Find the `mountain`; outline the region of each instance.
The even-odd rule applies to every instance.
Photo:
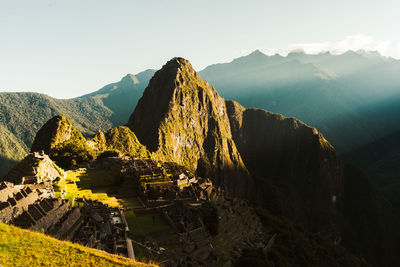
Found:
[[[0,140],[0,173],[6,174],[1,171],[8,170],[24,157],[26,152],[26,149],[8,129],[1,125],[0,126],[0,133],[1,131]]]
[[[395,133],[373,142],[348,153],[343,156],[347,161],[365,170],[373,179],[375,183],[379,186],[394,205],[400,212],[400,200],[399,196],[400,188],[400,132]]]
[[[154,71],[148,70],[135,75],[127,75],[119,82],[108,85],[97,91],[89,95],[71,99],[56,99],[43,94],[33,93],[0,93],[0,127],[1,131],[0,142],[0,177],[7,173],[11,167],[25,156],[32,144],[37,131],[48,120],[59,114],[65,114],[84,136],[91,136],[99,130],[103,131],[107,131],[113,127],[126,123],[136,104]]]
[[[183,165],[202,177],[210,178],[214,184],[220,186],[228,199],[245,198],[252,205],[261,208],[260,217],[265,219],[265,229],[274,229],[284,235],[284,240],[291,242],[291,237],[313,250],[318,248],[316,239],[311,235],[320,235],[323,239],[343,246],[356,256],[365,259],[374,266],[397,266],[400,261],[398,252],[400,248],[399,220],[391,205],[363,172],[343,161],[321,132],[297,119],[259,109],[248,109],[233,101],[225,101],[218,92],[198,75],[187,60],[175,57],[154,74],[125,126],[115,127],[105,133],[94,129],[95,135],[91,138],[83,135],[73,121],[62,115],[56,116],[43,125],[33,142],[32,151],[45,150],[58,165],[69,167],[105,154],[126,154],[133,157],[150,158],[164,162],[172,161]],[[80,98],[79,101],[100,101],[112,92],[111,87],[95,95]],[[287,251],[293,251],[297,256],[301,251],[290,245],[279,243],[275,252],[282,256]],[[335,79],[331,73],[320,70],[318,78]],[[284,223],[285,219],[303,226],[303,231]],[[320,69],[308,62],[304,71]],[[243,260],[249,260],[258,251],[251,251]],[[127,76],[128,83],[135,85],[135,77]],[[314,234],[302,236],[301,232]],[[329,246],[324,246],[322,251],[327,251]],[[342,255],[338,249],[334,255]],[[294,261],[294,256],[285,258]],[[308,259],[312,263],[316,259]]]
[[[232,195],[246,198],[254,205],[263,207],[276,216],[285,217],[304,226],[311,231],[328,237],[332,240],[343,245],[356,255],[366,259],[375,266],[396,266],[400,261],[398,257],[400,234],[398,230],[399,220],[390,204],[364,173],[342,161],[331,144],[315,129],[296,119],[289,118],[260,109],[247,109],[235,102],[225,100],[193,70],[189,62],[181,58],[174,58],[166,64],[154,75],[129,120],[128,125],[137,136],[140,142],[145,145],[156,159],[178,162],[187,166],[201,175],[206,175]],[[316,69],[313,65],[305,64],[311,69]]]
[[[400,84],[400,78],[397,74],[400,70],[400,61],[383,57],[376,53],[361,51],[354,52],[350,51],[340,55],[333,55],[329,53],[314,55],[309,55],[302,52],[293,52],[284,57],[279,55],[267,56],[259,51],[255,51],[249,55],[235,59],[229,63],[211,65],[199,72],[200,76],[207,80],[219,90],[222,96],[239,102],[246,107],[254,107],[266,109],[290,117],[295,117],[318,129],[329,139],[341,154],[346,153],[380,138],[400,130],[398,123],[398,113],[400,105],[400,95],[398,91]]]
[[[46,122],[39,130],[35,138],[31,148],[31,152],[38,152],[42,151],[50,156],[56,163],[65,168],[70,168],[80,163],[89,161],[105,152],[143,158],[148,158],[150,155],[145,146],[141,144],[135,134],[127,127],[123,126],[119,126],[111,129],[105,134],[99,130],[92,138],[86,139],[79,130],[77,130],[70,120],[63,115],[57,115]]]
[[[201,177],[217,177],[220,183],[227,191],[239,193],[246,182],[247,172],[232,137],[224,99],[220,97],[216,90],[199,77],[188,61],[182,58],[174,58],[168,62],[158,71],[154,75],[129,120],[128,125],[137,136],[140,142],[146,146],[152,154],[153,158],[165,161],[174,161],[187,167],[192,170],[196,170]],[[228,178],[236,182],[226,182]]]
[[[148,69],[135,75],[131,74],[128,74],[122,78],[119,82],[110,84],[93,93],[82,96],[79,98],[84,98],[91,97],[101,99],[104,105],[113,112],[110,119],[113,123],[113,126],[121,125],[126,123],[130,115],[133,111],[144,90],[148,84],[149,81],[156,71]]]
[[[334,240],[340,240],[342,244],[355,254],[367,258],[374,266],[390,266],[399,260],[396,255],[399,248],[398,239],[400,235],[396,229],[399,221],[390,203],[375,187],[367,176],[359,170],[347,164],[340,159],[332,145],[314,128],[308,126],[296,119],[289,118],[260,109],[246,109],[234,101],[227,101],[228,112],[231,122],[233,137],[245,164],[253,176],[255,188],[250,190],[256,197],[256,204],[265,207],[274,214],[288,218],[305,226],[312,231],[322,233],[330,237]],[[385,240],[386,244],[382,244],[380,240]]]

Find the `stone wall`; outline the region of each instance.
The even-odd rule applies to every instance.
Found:
[[[6,182],[2,182],[0,185],[0,202],[4,202],[8,200],[8,198],[12,196],[18,189],[16,189],[12,183]]]
[[[48,212],[41,218],[31,227],[28,229],[33,230],[39,230],[43,229],[45,233],[46,232],[63,218],[66,213],[71,210],[71,204],[68,202],[62,201],[60,202],[58,207],[56,207]],[[57,199],[60,200],[62,199]]]
[[[59,223],[60,228],[59,229],[53,236],[56,238],[60,239],[64,237],[65,237],[66,234],[71,228],[78,220],[81,216],[80,209],[78,208],[74,208],[64,216],[66,218],[62,218]]]
[[[59,198],[55,198],[51,199],[42,199],[42,200],[30,205],[25,211],[12,222],[19,227],[32,230],[42,230],[46,232],[57,223],[61,220],[61,219],[71,208],[71,204],[68,202]]]
[[[39,194],[37,190],[32,191],[29,187],[25,187],[13,194],[7,200],[0,203],[0,218],[1,222],[5,223],[9,223],[23,213],[24,210],[28,208],[31,204],[35,203],[39,198]]]

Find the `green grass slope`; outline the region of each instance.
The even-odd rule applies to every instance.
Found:
[[[79,245],[64,241],[60,241],[42,234],[20,229],[16,227],[0,224],[0,265],[5,266],[157,266],[153,264],[146,264],[142,263],[94,249],[87,248]]]
[[[6,174],[7,170],[11,169],[19,160],[22,160],[25,155],[26,151],[26,146],[20,143],[16,137],[6,128],[0,124],[0,178]]]

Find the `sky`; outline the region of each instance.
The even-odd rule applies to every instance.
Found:
[[[398,30],[400,2],[388,0],[373,1],[365,0],[280,0],[246,1],[206,0],[199,1],[183,0],[34,0],[0,0],[0,91],[30,91],[43,93],[58,98],[71,98],[95,91],[107,84],[118,81],[129,72],[134,74],[150,68],[158,69],[171,58],[178,56],[187,58],[198,71],[211,64],[225,62],[259,49],[267,54],[279,53],[284,54],[292,50],[302,49],[309,53],[324,51],[340,52],[349,49],[377,50],[386,56],[400,58],[400,34]]]

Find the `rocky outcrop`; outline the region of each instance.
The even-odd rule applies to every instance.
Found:
[[[220,97],[216,90],[199,77],[188,61],[182,58],[174,58],[165,64],[162,69],[156,72],[145,91],[129,121],[128,125],[136,134],[140,142],[146,146],[152,153],[152,157],[159,160],[176,162],[185,166],[192,170],[197,172],[200,176],[215,177],[217,183],[232,192],[241,193],[247,186],[247,172],[232,137],[224,99]]]
[[[395,266],[399,261],[398,255],[400,234],[398,229],[399,221],[395,215],[390,204],[362,172],[344,163],[338,156],[335,150],[325,138],[314,128],[310,127],[296,119],[289,118],[260,109],[246,109],[233,101],[227,101],[227,108],[233,137],[244,162],[252,175],[254,187],[250,190],[252,199],[256,205],[263,206],[276,215],[286,217],[297,223],[301,224],[313,232],[318,232],[343,245],[355,254],[365,258],[376,266]]]
[[[58,145],[77,137],[81,137],[82,135],[72,124],[70,120],[63,115],[57,115],[45,123],[40,129],[36,135],[33,143],[31,148],[31,152],[35,152],[43,150],[47,155],[54,148]]]

